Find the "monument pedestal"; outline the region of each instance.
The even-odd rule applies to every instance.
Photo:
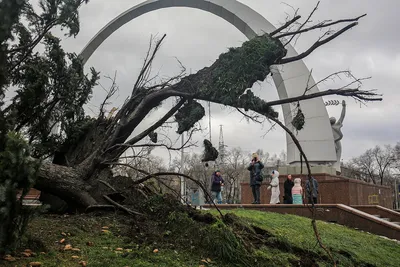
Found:
[[[319,187],[318,204],[342,204],[351,206],[356,205],[379,205],[391,209],[393,208],[393,192],[391,188],[387,186],[378,185],[366,183],[365,182],[336,175],[336,169],[333,167],[321,165],[311,166],[312,176],[318,181]],[[279,179],[280,197],[281,203],[283,203],[284,183],[288,174],[291,174],[293,179],[301,177],[303,189],[308,178],[308,174],[305,166],[303,166],[303,173],[300,172],[300,166],[283,166],[278,168],[280,175]],[[253,200],[251,188],[248,182],[241,183],[241,204],[250,204]],[[267,190],[268,184],[268,179],[262,183],[261,190],[261,204],[269,204],[271,195],[271,190]]]
[[[278,168],[278,170],[281,176],[284,175],[290,175],[288,174],[297,175],[301,174],[304,175],[308,175],[307,166],[304,164],[301,172],[301,168],[300,164],[298,165],[294,165],[282,166]],[[335,168],[331,166],[321,165],[314,165],[316,166],[311,166],[311,173],[320,174],[337,175],[336,170]]]

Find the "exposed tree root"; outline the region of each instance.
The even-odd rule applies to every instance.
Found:
[[[85,213],[89,213],[97,210],[116,210],[116,207],[112,205],[93,205],[88,207],[87,207],[85,211]]]
[[[116,202],[106,195],[103,195],[104,199],[105,199],[113,205],[122,210],[128,213],[129,214],[134,215],[145,216],[145,215],[141,213],[130,209]]]

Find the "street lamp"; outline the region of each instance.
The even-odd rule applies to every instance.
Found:
[[[394,178],[395,192],[395,207],[397,211],[399,208],[399,200],[400,188],[400,184],[397,184],[398,175],[396,175],[394,176],[395,180]]]

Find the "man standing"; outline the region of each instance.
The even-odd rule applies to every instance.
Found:
[[[308,201],[309,205],[310,204],[312,203],[317,204],[318,196],[318,184],[317,180],[313,177],[312,177],[306,181],[306,194]],[[311,187],[310,180],[312,184],[312,189]]]
[[[253,152],[251,162],[248,168],[247,168],[250,172],[250,186],[252,187],[252,191],[254,200],[251,204],[260,204],[260,188],[263,178],[260,170],[264,168],[264,166],[259,159],[257,154]]]
[[[222,186],[224,185],[224,181],[221,175],[220,170],[217,170],[213,173],[212,178],[212,182],[211,189],[213,200],[214,204],[215,203],[215,199],[217,199],[217,203],[220,204],[222,204],[221,187]]]
[[[294,182],[292,180],[292,176],[290,174],[287,176],[287,180],[284,183],[284,204],[293,204],[292,191],[293,185],[294,187]]]

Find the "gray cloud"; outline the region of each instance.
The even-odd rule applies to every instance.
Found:
[[[308,67],[312,68],[315,80],[319,80],[333,72],[350,68],[358,77],[373,76],[371,80],[365,82],[365,88],[378,88],[384,95],[384,101],[380,103],[371,103],[367,107],[363,107],[349,99],[347,116],[344,123],[343,159],[346,160],[377,144],[395,143],[399,140],[400,130],[396,127],[399,107],[398,74],[400,70],[399,35],[396,34],[399,21],[397,12],[400,7],[400,2],[394,0],[380,1],[360,1],[331,0],[322,2],[313,20],[335,19],[352,17],[368,12],[368,17],[362,19],[359,25],[339,38],[319,49],[305,60]],[[245,40],[243,34],[220,18],[202,11],[179,8],[171,8],[150,13],[128,23],[104,42],[87,63],[87,67],[93,66],[104,75],[113,75],[117,70],[120,89],[119,96],[114,102],[118,106],[128,95],[146,53],[151,35],[167,33],[167,38],[154,64],[154,72],[166,77],[175,75],[180,71],[175,56],[190,70],[194,72],[210,64],[229,47],[238,46]],[[228,109],[212,105],[212,135],[214,143],[218,142],[219,125],[223,123],[225,142],[229,147],[239,146],[250,152],[260,148],[271,153],[278,153],[287,147],[284,132],[280,129],[273,130],[263,137],[270,127],[268,123],[263,126],[243,121],[241,115]],[[79,53],[89,40],[106,24],[117,15],[142,1],[106,0],[92,1],[81,9],[81,32],[76,39],[63,39],[66,50]],[[277,26],[285,21],[285,12],[292,13],[291,8],[278,0],[271,1],[243,0],[243,2],[259,12]],[[253,86],[259,94],[269,100],[278,99],[275,87],[267,83]],[[300,13],[306,17],[317,1],[301,0],[291,0],[286,2],[296,8],[300,8]],[[296,46],[297,51],[304,51],[320,34],[316,32],[301,36]],[[165,107],[160,108],[149,116],[138,131],[153,122],[167,110],[171,103],[167,102]],[[89,107],[94,110],[104,96],[103,90],[97,89]],[[339,116],[340,107],[329,107],[328,112],[333,116]],[[195,137],[200,142],[207,135],[207,130]],[[336,83],[325,84],[322,89],[341,85],[340,81]],[[201,122],[204,129],[208,127],[208,117]],[[158,150],[155,152],[164,157],[168,155],[165,151]],[[168,129],[169,133],[175,138],[174,129]],[[107,85],[107,79],[102,79],[102,83]]]

